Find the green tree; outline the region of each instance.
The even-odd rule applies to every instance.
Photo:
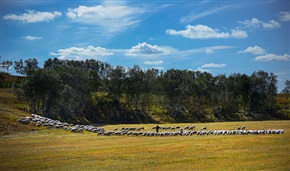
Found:
[[[141,95],[143,91],[144,79],[144,73],[141,68],[137,65],[134,65],[134,67],[128,69],[128,75],[125,80],[126,92],[127,96],[128,95],[127,99],[132,99],[134,102],[134,107],[136,112],[140,111],[139,110],[139,107]]]
[[[194,110],[194,114],[196,119],[199,119],[199,113],[203,111],[205,106],[209,103],[210,95],[211,95],[210,88],[213,76],[209,73],[205,72],[196,71],[194,77],[194,81],[192,87],[194,95],[193,94]]]
[[[23,75],[30,76],[34,73],[35,70],[39,68],[38,66],[38,62],[37,59],[33,58],[30,58],[26,60],[25,59],[24,64],[21,58],[19,62],[17,61],[15,61],[14,64],[15,71],[19,74]]]
[[[24,66],[26,74],[29,76],[34,73],[35,70],[39,68],[38,66],[38,62],[37,59],[33,58],[29,58],[31,59],[28,59],[24,61],[25,63],[25,68]]]
[[[156,92],[157,78],[160,70],[152,68],[147,70],[146,70],[144,74],[144,77],[142,89],[142,102],[141,107],[142,105],[142,110],[145,114],[146,108],[150,108],[150,106],[149,105],[152,100],[151,97],[153,96],[153,92]]]
[[[224,108],[224,103],[228,103],[226,101],[226,96],[228,91],[227,88],[227,80],[226,75],[219,75],[215,77],[214,77],[212,81],[211,88],[210,93],[211,91],[211,103],[214,114],[217,118],[219,118],[221,117],[220,114],[221,109]]]
[[[277,81],[277,76],[271,73],[270,76],[267,72],[263,71],[257,71],[259,72],[254,72],[251,76],[251,90],[250,103],[250,107],[251,111],[253,111],[261,113],[266,112],[266,110],[273,109],[276,103],[275,101],[275,97],[277,92],[277,85],[276,87]]]
[[[173,117],[175,117],[182,112],[181,111],[181,110],[184,106],[188,92],[187,92],[190,86],[189,84],[188,73],[186,70],[181,70],[169,69],[163,76],[163,81],[162,86],[164,90],[166,96],[169,102],[169,106],[167,107]]]
[[[126,75],[125,68],[121,66],[116,66],[118,67],[113,68],[109,75],[109,82],[108,87],[110,95],[116,100],[120,101],[120,96],[121,98],[122,93],[124,93],[124,81],[126,77]]]
[[[65,66],[66,62],[65,60],[60,60],[57,58],[55,58],[53,59],[50,58],[44,62],[44,69],[48,70],[55,69],[58,67],[63,66]]]
[[[26,77],[19,87],[21,90],[18,91],[18,96],[24,98],[28,105],[28,107],[29,111],[37,113],[43,113],[45,116],[50,117],[51,111],[52,106],[54,105],[58,97],[58,92],[60,88],[60,82],[59,77],[52,72],[47,72],[46,70],[42,69],[36,69],[33,74],[29,77]]]

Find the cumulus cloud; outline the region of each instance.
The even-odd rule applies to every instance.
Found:
[[[242,30],[232,30],[231,37],[241,39],[247,38],[248,36],[247,32]]]
[[[66,14],[68,18],[72,21],[81,23],[85,24],[94,25],[101,27],[106,31],[112,33],[116,33],[121,32],[131,27],[135,26],[140,22],[139,18],[141,14],[148,12],[143,6],[143,8],[135,7],[128,6],[123,4],[105,3],[105,4],[94,6],[80,6],[76,8],[69,8]]]
[[[177,35],[182,36],[186,38],[195,39],[202,39],[219,38],[229,38],[230,36],[230,34],[229,33],[225,33],[218,31],[220,30],[215,30],[205,25],[194,25],[196,26],[187,25],[185,30],[181,30],[179,31],[171,29],[167,29],[166,32],[167,34],[172,35]]]
[[[279,15],[279,20],[282,21],[287,22],[285,21],[290,21],[290,12],[288,11],[282,11],[284,12],[280,12]]]
[[[258,61],[290,61],[290,55],[288,54],[281,55],[271,54],[267,54],[265,55],[258,56],[253,60]]]
[[[172,35],[176,35],[191,39],[200,39],[225,38],[245,38],[248,36],[246,31],[238,30],[232,30],[232,33],[222,32],[221,31],[217,29],[213,29],[205,25],[198,25],[190,26],[192,25],[187,25],[185,30],[181,30],[179,31],[171,29],[167,29],[166,32],[167,34]]]
[[[259,28],[261,27],[265,29],[275,29],[281,27],[280,23],[276,22],[278,21],[273,20],[267,21],[269,22],[260,21],[260,20],[256,18],[252,18],[251,20],[237,21],[245,27],[250,28]]]
[[[145,61],[144,64],[147,65],[159,65],[165,63],[161,60],[157,60],[159,61]]]
[[[22,21],[24,23],[30,23],[43,22],[47,22],[52,21],[57,17],[61,16],[62,14],[62,13],[57,11],[51,12],[43,12],[31,10],[27,10],[26,13],[24,13],[20,15],[13,14],[9,14],[4,16],[3,19],[8,20],[15,20]]]
[[[42,39],[42,37],[30,36],[29,35],[27,36],[22,37],[23,39],[30,40],[38,40]]]
[[[238,21],[238,22],[246,27],[249,27],[256,28],[260,27],[261,21],[256,18],[252,18],[251,20]]]
[[[50,55],[58,57],[60,59],[76,60],[93,59],[97,59],[101,57],[107,56],[114,55],[114,53],[104,48],[100,47],[88,46],[87,48],[69,47],[71,48],[61,49],[56,52],[58,53],[51,52]]]
[[[169,54],[174,51],[174,49],[169,47],[161,47],[156,45],[152,45],[145,42],[141,43],[138,43],[138,45],[132,46],[132,48],[128,50],[127,51],[126,55],[129,56],[156,56],[165,55]]]
[[[276,21],[272,20],[268,22],[262,22],[262,24],[263,28],[268,29],[275,29],[281,27],[281,25]]]
[[[251,53],[256,55],[265,54],[266,52],[264,49],[258,46],[256,46],[250,47],[252,46],[249,47],[246,49],[242,51],[237,52],[240,53]]]

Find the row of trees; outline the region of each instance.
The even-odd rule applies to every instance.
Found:
[[[237,113],[242,113],[246,115],[250,115],[254,113],[273,113],[277,109],[275,98],[277,90],[277,76],[263,71],[258,71],[249,76],[244,74],[233,74],[229,76],[223,75],[213,76],[212,74],[205,72],[171,69],[165,72],[154,69],[142,70],[137,64],[131,68],[119,66],[114,67],[107,63],[91,59],[84,61],[62,60],[56,58],[46,60],[43,68],[38,68],[38,63],[36,59],[32,59],[16,62],[14,66],[17,73],[27,75],[21,84],[15,84],[14,89],[17,95],[25,100],[29,106],[29,110],[33,112],[42,113],[48,117],[57,117],[67,120],[75,119],[80,120],[83,118],[101,121],[122,120],[122,122],[129,122],[133,115],[143,119],[150,116],[150,112],[155,112],[157,111],[169,114],[173,117],[177,118],[186,114],[191,116],[197,120],[201,118],[206,111],[211,111],[216,118],[221,118],[230,117]]]

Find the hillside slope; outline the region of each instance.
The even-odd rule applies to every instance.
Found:
[[[25,103],[24,103],[20,101],[12,94],[11,89],[0,89],[0,136],[14,133],[19,132],[24,132],[31,131],[39,129],[38,128],[32,125],[27,125],[19,124],[16,120],[24,116],[31,115],[27,112],[25,112]]]
[[[289,110],[290,98],[284,95],[277,95],[277,101],[280,107],[280,113],[272,116],[268,115],[256,115],[248,116],[242,113],[239,113],[235,115],[229,116],[221,120],[217,118],[209,112],[204,114],[204,116],[198,120],[189,115],[184,115],[181,117],[176,117],[174,118],[168,114],[161,112],[152,112],[148,114],[151,118],[151,122],[143,122],[146,123],[170,123],[203,122],[207,122],[230,121],[240,121],[263,120],[270,120],[285,119],[289,118]],[[5,89],[0,89],[0,135],[4,135],[11,134],[18,132],[22,132],[33,131],[42,129],[30,124],[26,125],[20,124],[16,121],[21,117],[26,116],[30,116],[30,114],[27,110],[25,102],[18,99],[14,96],[11,88]],[[136,118],[131,118],[132,123],[144,123],[139,121],[138,122],[138,117],[134,117]],[[85,120],[86,124],[97,124],[89,120]],[[109,124],[113,122],[108,119],[107,123],[98,123],[101,124]],[[115,119],[113,123],[116,124],[123,123],[119,122]],[[81,119],[80,123],[85,123]]]

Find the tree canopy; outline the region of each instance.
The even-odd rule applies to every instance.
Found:
[[[164,72],[157,69],[143,69],[136,65],[131,68],[126,68],[122,66],[118,66],[114,67],[107,63],[91,59],[84,61],[62,60],[56,58],[45,61],[43,69],[38,67],[38,63],[36,59],[31,59],[23,61],[15,62],[15,70],[21,74],[26,75],[25,79],[20,83],[14,86],[18,96],[26,101],[30,111],[43,114],[44,116],[74,121],[89,120],[95,122],[131,122],[132,120],[142,122],[148,122],[153,121],[151,114],[155,112],[159,112],[174,118],[183,118],[188,117],[200,122],[204,117],[205,113],[212,113],[217,120],[223,120],[231,118],[239,119],[240,114],[247,116],[252,117],[256,114],[270,114],[277,111],[277,105],[275,99],[277,92],[277,76],[271,73],[270,74],[264,71],[257,71],[249,76],[244,74],[236,73],[227,76],[223,74],[215,76],[209,73],[205,72],[185,70],[171,69]]]

